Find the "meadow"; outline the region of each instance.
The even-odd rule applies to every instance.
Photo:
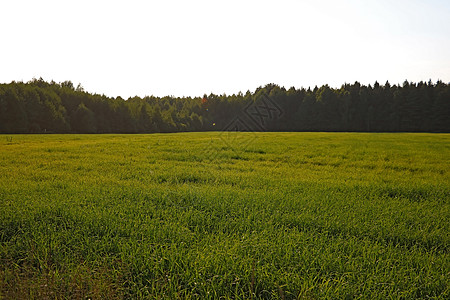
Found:
[[[246,133],[209,132],[165,134],[128,135],[0,135],[0,299],[260,299],[449,299],[450,257],[450,134],[390,133]]]

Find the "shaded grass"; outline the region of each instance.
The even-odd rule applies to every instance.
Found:
[[[248,133],[236,133],[232,143],[225,141],[221,133],[183,133],[177,134],[133,135],[19,135],[0,144],[0,296],[6,298],[109,298],[301,298],[305,299],[328,298],[449,298],[449,257],[449,136],[444,134],[278,133],[260,133],[247,145]]]

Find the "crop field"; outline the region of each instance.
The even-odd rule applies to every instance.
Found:
[[[364,133],[245,133],[209,132],[138,135],[0,135],[0,299],[299,299],[450,299],[450,134]]]

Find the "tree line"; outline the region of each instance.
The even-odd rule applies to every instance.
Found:
[[[357,82],[343,85],[339,88],[332,88],[326,85],[312,89],[294,88],[286,89],[275,84],[269,84],[254,91],[229,95],[205,95],[201,97],[134,97],[126,100],[119,97],[114,98],[86,92],[81,85],[76,86],[70,81],[60,82],[47,82],[42,79],[34,79],[28,82],[12,82],[8,84],[0,84],[0,133],[143,133],[222,130],[308,131],[421,132],[450,132],[450,86],[442,81],[413,83],[406,81],[401,85],[392,85],[387,81],[383,86],[376,82],[372,85],[365,86]],[[235,120],[240,117],[240,126],[230,126]]]

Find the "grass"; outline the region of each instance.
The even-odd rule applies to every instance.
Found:
[[[375,299],[449,299],[450,251],[450,136],[446,134],[286,133],[224,133],[213,132],[141,135],[26,135],[0,136],[0,299],[120,299],[124,298],[273,299]]]

